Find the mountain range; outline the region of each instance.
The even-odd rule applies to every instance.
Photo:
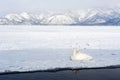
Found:
[[[39,13],[35,14],[29,13],[24,12],[19,14],[15,13],[8,14],[4,16],[1,16],[0,19],[0,25],[112,25],[119,26],[120,24],[120,8],[115,8],[117,9],[93,9],[81,10],[75,11],[53,12]]]

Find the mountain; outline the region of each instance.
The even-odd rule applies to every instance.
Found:
[[[90,9],[86,10],[74,11],[58,12],[50,12],[46,13],[34,14],[24,12],[19,14],[14,13],[5,15],[6,16],[1,16],[0,19],[0,25],[120,25],[120,8],[115,8],[117,9]]]

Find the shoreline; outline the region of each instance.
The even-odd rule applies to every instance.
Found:
[[[93,70],[102,69],[116,69],[120,68],[120,65],[115,65],[117,66],[110,66],[102,67],[98,67],[84,68],[62,68],[50,69],[44,70],[40,70],[26,71],[19,71],[5,72],[0,72],[0,75],[5,75],[18,74],[22,74],[31,73],[44,72],[51,72],[51,73],[63,71],[70,70],[91,70],[95,69]]]

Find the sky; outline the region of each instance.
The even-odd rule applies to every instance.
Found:
[[[36,13],[34,12],[45,11],[58,11],[73,10],[85,9],[90,8],[112,8],[120,5],[120,0],[0,0],[0,15],[2,15],[10,13],[15,13],[28,12],[32,12]]]

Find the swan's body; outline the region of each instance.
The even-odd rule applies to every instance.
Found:
[[[74,49],[73,54],[71,57],[71,60],[76,61],[84,61],[82,62],[87,61],[93,60],[92,59],[92,57],[84,53],[81,53],[79,47],[78,49]]]

